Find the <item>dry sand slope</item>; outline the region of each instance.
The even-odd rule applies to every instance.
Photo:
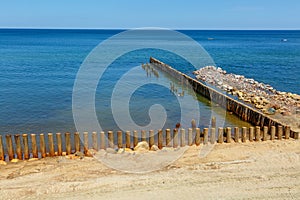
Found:
[[[92,158],[85,158],[81,160],[71,160],[64,157],[50,158],[37,161],[27,162],[11,163],[5,166],[0,166],[0,199],[126,199],[250,199],[300,199],[300,141],[291,139],[287,141],[273,141],[253,143],[227,144],[216,145],[212,152],[206,157],[200,159],[198,155],[200,147],[192,147],[177,161],[161,170],[144,174],[129,174],[112,170]]]

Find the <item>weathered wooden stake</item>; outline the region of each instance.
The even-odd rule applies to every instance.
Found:
[[[216,128],[216,117],[212,117],[211,122],[211,127]]]
[[[235,127],[234,130],[234,139],[237,144],[239,141],[239,136],[240,138],[239,134],[240,136],[239,131],[239,127]]]
[[[200,144],[200,136],[201,132],[200,128],[196,128],[195,142],[195,143],[198,147]]]
[[[108,140],[109,146],[108,144],[109,148],[114,148],[114,138],[113,131],[108,131]]]
[[[31,140],[32,146],[31,144],[32,148],[32,154],[33,158],[38,158],[38,149],[36,139],[36,134],[31,134]]]
[[[22,134],[22,138],[24,150],[24,159],[29,159],[30,155],[29,157],[29,152],[28,139],[28,135],[26,134]],[[1,156],[1,152],[0,155]],[[1,158],[0,159],[1,161]]]
[[[256,126],[255,129],[255,141],[261,141],[261,131],[259,126]]]
[[[56,133],[56,137],[57,147],[57,155],[60,156],[62,155],[62,142],[61,133]]]
[[[14,137],[16,146],[16,150],[17,158],[20,160],[22,160],[22,156],[21,141],[20,134],[18,134],[14,135]]]
[[[224,129],[220,127],[218,129],[218,143],[222,144],[224,141],[223,135],[224,133]]]
[[[131,134],[130,136],[130,131],[126,131],[125,133],[126,147],[126,148],[130,148],[131,146],[131,142],[130,138]]]
[[[53,138],[53,134],[52,133],[48,133],[48,138],[49,152],[49,156],[51,156],[51,157],[55,156],[54,143]]]
[[[204,136],[202,137],[204,137],[203,142],[204,144],[208,144],[208,128],[204,128],[203,133]]]
[[[166,145],[167,147],[171,147],[171,138],[170,129],[166,129]]]
[[[268,128],[269,127],[265,126],[263,128],[263,141],[267,141],[268,132]]]
[[[40,136],[40,145],[41,157],[44,158],[46,157],[46,150],[45,141],[45,137],[43,133],[42,133],[38,136]]]
[[[285,129],[285,139],[289,139],[290,137],[290,126],[286,126]]]
[[[138,135],[138,131],[134,130],[133,133],[133,147],[137,146],[139,138]]]
[[[105,133],[104,131],[101,131],[100,134],[100,149],[106,149]]]
[[[147,138],[146,133],[145,129],[144,131],[143,129],[141,132],[141,141],[147,141],[146,138]]]
[[[174,128],[176,129],[173,129],[173,147],[176,148],[178,147],[178,129]]]
[[[215,144],[216,140],[216,130],[213,126],[211,129],[210,138],[210,142],[211,144]]]
[[[65,135],[66,151],[66,152],[67,155],[71,154],[71,142],[70,133],[68,132],[66,132]]]
[[[0,135],[0,160],[5,160],[5,156],[3,144],[2,135]]]
[[[98,151],[98,137],[97,132],[92,132],[92,139],[93,149],[97,151]]]
[[[188,128],[188,145],[191,146],[193,145],[193,129],[192,128]]]
[[[226,141],[227,143],[231,143],[231,127],[227,127],[226,130]]]
[[[80,136],[79,132],[75,132],[74,137],[75,151],[76,152],[80,152]]]
[[[6,136],[6,143],[8,154],[9,160],[15,159],[14,158],[14,151],[12,142],[12,138],[10,134],[9,134],[7,135]]]
[[[122,133],[123,135],[122,131],[117,131],[117,144],[118,148],[123,148],[123,142]]]
[[[271,126],[271,135],[270,140],[275,140],[276,128],[275,126]]]
[[[151,148],[154,144],[154,132],[155,131],[151,130],[149,132],[149,147]]]
[[[84,132],[83,135],[83,139],[84,153],[86,155],[88,155],[89,145],[89,141],[88,132]]]
[[[242,127],[242,142],[245,143],[246,142],[247,134],[247,128],[246,127]]]
[[[280,124],[278,127],[278,131],[277,129],[278,133],[277,132],[278,135],[278,140],[281,140],[282,138],[283,132],[283,128]]]
[[[249,141],[252,142],[254,141],[254,127],[250,127],[249,130]]]
[[[163,133],[161,129],[159,130],[158,131],[158,148],[161,149],[162,149],[163,145]]]
[[[185,138],[185,129],[181,128],[183,129],[180,129],[181,139],[181,147],[184,147],[186,145]]]

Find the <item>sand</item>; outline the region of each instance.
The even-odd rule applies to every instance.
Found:
[[[0,165],[0,199],[275,199],[300,199],[300,140],[289,140],[245,143],[219,144],[215,145],[212,151],[204,158],[199,158],[199,151],[203,146],[198,147],[194,146],[190,147],[179,160],[159,170],[147,173],[125,173],[108,168],[94,158],[88,157],[81,159],[69,159],[65,157],[48,158],[30,162],[26,161],[4,165]]]

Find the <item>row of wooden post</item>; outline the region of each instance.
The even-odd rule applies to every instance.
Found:
[[[232,139],[236,142],[256,141],[274,140],[276,137],[280,141],[283,137],[288,140],[290,136],[290,129],[289,125],[284,128],[281,126],[276,127],[272,126],[270,130],[265,126],[261,132],[260,126],[247,128],[242,126],[241,134],[239,128],[235,127],[232,135],[232,127],[222,128],[218,128],[217,133],[214,127],[210,128],[210,135],[209,132],[209,128],[204,128],[201,134],[200,128],[188,128],[187,141],[185,129],[173,129],[172,134],[171,133],[171,129],[165,129],[165,135],[163,135],[163,130],[158,130],[157,135],[157,145],[160,150],[163,146],[176,148],[179,146],[194,145],[200,145],[201,141],[202,141],[204,145],[210,143],[214,144],[215,142],[222,143],[224,142],[231,143]],[[13,145],[12,135],[9,134],[5,136],[8,159],[10,160],[14,158],[21,159],[37,158],[39,157],[43,158],[47,156],[61,156],[64,150],[67,156],[73,152],[77,152],[82,150],[81,146],[82,146],[79,132],[74,133],[74,147],[72,152],[71,134],[68,132],[64,134],[65,136],[65,146],[63,149],[62,137],[62,133],[55,133],[56,143],[54,143],[54,136],[51,132],[47,134],[48,142],[46,145],[45,135],[43,133],[38,135],[39,137],[39,146],[37,143],[37,134],[30,134],[31,142],[31,149],[29,146],[29,141],[28,134],[18,134],[14,135],[14,139],[15,145]],[[138,131],[133,131],[133,140],[131,143],[131,131],[125,131],[125,145],[123,145],[123,131],[117,131],[117,148],[130,148],[135,147],[138,143],[140,141],[147,141],[150,147],[155,144],[155,135],[153,130],[149,130],[149,137],[147,137],[147,132],[142,129],[140,140],[138,136]],[[106,136],[104,132],[100,132],[100,145],[98,148],[98,136],[97,132],[92,132],[92,149],[96,150],[110,148],[115,148],[114,137],[114,131],[108,131]],[[83,132],[83,152],[87,155],[89,148],[89,136],[87,132]],[[2,135],[0,135],[0,160],[5,160],[5,154]],[[299,134],[295,134],[295,139],[299,139]],[[48,152],[46,152],[46,147],[48,144]],[[180,139],[179,135],[178,131],[180,131]]]

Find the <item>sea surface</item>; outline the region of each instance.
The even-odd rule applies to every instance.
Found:
[[[123,30],[74,30],[0,29],[0,134],[13,133],[31,133],[76,131],[72,111],[72,92],[77,73],[81,65],[92,50],[100,43]],[[181,121],[180,117],[188,118],[193,110],[188,110],[184,113],[180,113],[180,106],[178,102],[178,93],[186,90],[184,98],[192,97],[199,104],[200,110],[200,119],[197,125],[202,128],[210,125],[210,118],[216,115],[219,126],[249,126],[249,124],[240,121],[235,117],[211,105],[209,101],[200,96],[195,97],[181,85],[166,74],[159,72],[159,78],[144,71],[140,64],[149,62],[149,57],[153,56],[181,71],[188,74],[193,74],[191,64],[185,60],[171,53],[156,49],[145,49],[131,52],[121,56],[109,66],[99,81],[98,87],[95,96],[95,107],[99,123],[104,131],[120,129],[112,114],[111,99],[115,86],[125,73],[134,67],[140,66],[136,71],[146,79],[151,79],[158,84],[148,84],[139,88],[133,93],[128,106],[131,118],[140,126],[145,126],[150,123],[149,110],[152,105],[159,104],[163,106],[167,114],[167,119],[163,128],[174,128],[176,123]],[[272,85],[275,89],[300,94],[300,31],[219,31],[186,30],[180,31],[198,42],[208,53],[213,59],[216,65],[223,68],[229,73],[240,74],[264,83]],[[171,93],[170,88],[159,86],[160,81],[166,84],[175,84],[179,90]],[[190,122],[183,122],[182,127],[188,127]]]

